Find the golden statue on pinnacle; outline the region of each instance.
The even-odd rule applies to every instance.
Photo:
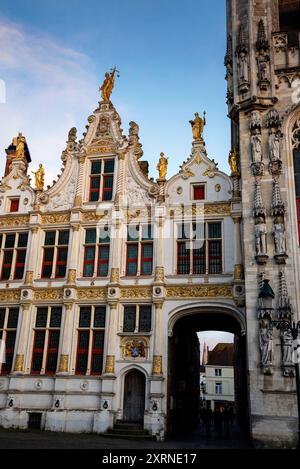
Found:
[[[166,178],[167,172],[168,158],[165,157],[163,151],[162,153],[161,151],[160,156],[157,166],[157,169],[159,173],[159,179],[161,180],[165,180]]]
[[[101,87],[100,88],[101,94],[103,101],[108,101],[110,100],[110,96],[114,87],[115,79],[115,74],[117,73],[118,78],[120,76],[119,73],[120,72],[116,69],[116,65],[111,71],[111,73],[107,72],[105,74],[105,78],[103,83]]]
[[[23,137],[22,133],[19,133],[17,138],[16,141],[16,152],[15,154],[16,158],[24,158],[25,154],[25,145],[26,141],[24,135]]]
[[[32,172],[35,176],[35,187],[37,191],[43,191],[44,189],[44,180],[45,172],[42,164],[39,164],[39,167],[37,171],[36,172],[32,171]]]
[[[206,125],[206,121],[205,116],[206,116],[206,112],[204,110],[203,117],[204,118],[200,118],[198,112],[195,113],[195,116],[194,120],[190,120],[189,123],[190,123],[192,127],[192,131],[194,140],[197,140],[203,142],[203,134],[204,126]]]

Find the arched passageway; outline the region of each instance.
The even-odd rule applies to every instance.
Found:
[[[235,400],[234,405],[237,425],[248,435],[249,431],[249,417],[247,371],[246,338],[244,324],[244,319],[236,310],[231,313],[229,309],[215,308],[195,309],[180,313],[170,319],[168,353],[168,418],[167,423],[169,435],[176,435],[191,432],[196,428],[200,420],[200,409],[202,404],[200,400],[200,353],[197,333],[201,331],[222,331],[234,334],[234,388]]]

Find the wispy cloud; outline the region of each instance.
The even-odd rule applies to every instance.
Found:
[[[51,183],[60,168],[60,154],[63,149],[69,128],[75,125],[82,128],[88,114],[95,108],[97,97],[97,74],[88,56],[76,50],[66,47],[55,40],[40,33],[30,33],[21,24],[14,24],[0,17],[0,61],[1,79],[5,80],[7,91],[6,104],[0,104],[0,128],[1,174],[4,167],[4,150],[18,131],[22,131],[26,136],[33,160],[32,167],[35,168],[40,161],[46,166],[47,183]]]

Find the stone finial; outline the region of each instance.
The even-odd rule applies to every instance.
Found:
[[[283,216],[285,212],[285,207],[281,197],[281,195],[278,180],[274,178],[273,183],[272,206],[272,208],[271,212],[272,216]]]
[[[133,147],[134,148],[134,152],[136,159],[140,159],[143,155],[142,145],[139,140],[139,126],[133,121],[132,120],[129,124],[129,145]]]
[[[284,270],[279,271],[279,281],[278,302],[277,306],[278,318],[281,319],[291,319],[292,314],[291,310],[291,306],[289,298],[288,293],[285,275]]]
[[[266,211],[262,198],[260,181],[258,179],[255,183],[254,202],[254,216],[257,217],[265,217],[266,215]]]
[[[269,44],[267,40],[266,35],[264,21],[261,19],[258,24],[258,33],[257,38],[256,47],[258,51],[265,50],[266,50],[269,48]]]

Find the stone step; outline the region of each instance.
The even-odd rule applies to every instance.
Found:
[[[109,438],[121,439],[140,440],[156,440],[156,439],[153,435],[147,434],[149,435],[137,433],[135,434],[129,434],[111,433],[105,432],[107,433],[102,433],[101,436]]]
[[[129,434],[133,434],[135,435],[140,434],[145,435],[149,435],[149,433],[147,430],[137,429],[136,430],[123,428],[123,427],[120,428],[116,426],[112,429],[107,430],[108,433],[114,433],[125,434],[125,435]]]

